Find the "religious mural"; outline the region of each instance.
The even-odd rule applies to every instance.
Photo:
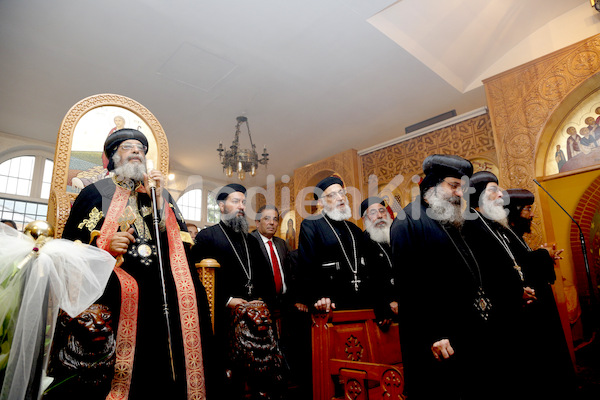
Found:
[[[290,210],[290,211],[284,213],[281,220],[280,225],[280,230],[281,232],[280,237],[283,238],[290,249],[293,250],[297,248],[297,242],[296,238],[297,236],[295,227],[296,225],[296,217],[295,212]]]
[[[600,92],[596,91],[582,101],[564,117],[554,133],[546,155],[545,176],[572,171],[600,164]]]
[[[75,127],[73,138],[67,183],[67,193],[79,193],[84,187],[101,179],[108,175],[107,167],[108,161],[103,153],[103,148],[106,138],[117,130],[124,128],[136,129],[145,134],[149,142],[148,159],[156,160],[156,144],[152,132],[146,123],[136,114],[126,109],[115,106],[104,106],[95,108],[83,115]]]

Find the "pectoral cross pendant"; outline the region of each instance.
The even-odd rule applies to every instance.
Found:
[[[354,273],[354,279],[350,282],[354,284],[354,289],[357,293],[359,289],[359,283],[360,285],[361,281],[358,277],[356,273]]]
[[[247,289],[249,297],[251,298],[253,294],[253,285],[251,281],[249,280],[248,280],[245,286]]]
[[[475,307],[479,313],[482,319],[487,321],[489,317],[489,312],[492,307],[491,301],[487,296],[482,288],[480,287],[477,294],[477,297],[474,302]]]

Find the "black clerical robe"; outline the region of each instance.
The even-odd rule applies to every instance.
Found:
[[[196,237],[196,243],[192,249],[192,256],[196,263],[209,257],[218,261],[220,265],[216,272],[215,285],[215,328],[221,324],[217,323],[221,318],[222,311],[226,309],[228,301],[232,298],[242,298],[248,301],[260,299],[264,301],[269,305],[273,300],[275,289],[270,269],[260,249],[260,245],[255,237],[250,235],[236,232],[222,222],[201,230]]]
[[[485,299],[479,292],[480,287],[486,290],[486,270],[481,259],[476,259],[471,247],[457,228],[442,224],[427,215],[427,204],[418,198],[404,209],[406,215],[396,221],[391,228],[392,252],[399,304],[400,336],[405,371],[406,393],[414,399],[493,399],[495,392],[501,390],[491,373],[493,365],[489,355],[493,353],[488,340],[493,337],[492,325],[475,306],[476,301]],[[436,361],[430,347],[441,339],[448,339],[455,352],[454,356],[442,362]],[[490,311],[488,318],[494,318]]]
[[[573,396],[575,387],[575,372],[572,362],[567,342],[551,285],[556,279],[554,268],[554,261],[546,249],[533,250],[513,231],[496,223],[490,225],[496,229],[498,236],[508,244],[523,272],[526,286],[534,288],[537,300],[524,308],[524,325],[519,336],[525,350],[525,355],[530,362],[527,375],[530,382],[528,396],[532,398],[569,398]]]
[[[205,378],[197,375],[198,367],[206,371],[206,381],[210,381],[210,367],[205,369],[203,365],[210,365],[212,358],[212,330],[206,294],[193,265],[188,262],[185,252],[189,247],[182,244],[182,237],[189,238],[189,234],[173,198],[165,190],[163,196],[165,207],[160,240],[162,247],[167,303],[169,310],[173,357],[176,379],[173,383],[171,376],[167,329],[163,309],[163,297],[157,256],[154,247],[149,247],[153,253],[144,260],[136,250],[141,243],[130,244],[128,253],[124,254],[120,269],[126,273],[113,274],[103,295],[96,303],[107,305],[113,313],[114,329],[120,328],[120,318],[133,323],[137,331],[133,337],[127,337],[131,324],[124,327],[123,333],[128,345],[130,339],[135,340],[129,399],[145,399],[167,396],[174,399],[186,399],[189,391],[198,392],[198,384],[205,385]],[[125,224],[135,228],[134,237],[146,240],[149,246],[156,246],[152,221],[152,207],[150,198],[139,185],[136,191],[132,191],[110,177],[85,187],[75,200],[63,233],[63,238],[90,243],[105,248],[103,229],[122,224],[118,229],[126,230]],[[88,398],[91,390],[96,397],[103,397],[100,391],[107,389],[107,384],[99,388],[89,388],[82,394],[69,394],[77,398]],[[121,200],[126,207],[121,213],[114,215],[110,214]],[[180,257],[172,264],[171,252],[177,253]],[[176,219],[163,225],[168,214]],[[69,380],[58,390],[68,390]],[[124,295],[127,299],[127,307],[121,308]],[[180,315],[185,315],[189,320],[182,324]],[[185,304],[179,304],[179,298],[187,298]],[[121,344],[117,335],[117,355]],[[195,300],[195,311],[191,301],[190,296]],[[118,373],[114,377],[121,377],[128,374]],[[70,398],[66,393],[60,398]],[[190,379],[196,379],[190,387]],[[188,342],[190,338],[194,338],[193,343]],[[201,344],[201,351],[195,344]],[[194,361],[202,359],[202,364]]]
[[[525,325],[524,311],[525,303],[523,297],[525,282],[519,271],[520,267],[513,253],[499,235],[501,225],[486,218],[478,212],[472,211],[475,219],[466,219],[463,230],[463,234],[467,239],[474,255],[478,259],[481,266],[485,289],[492,303],[492,308],[489,321],[491,328],[489,339],[497,343],[495,351],[487,356],[491,362],[490,373],[494,374],[494,383],[500,385],[502,390],[497,392],[516,399],[521,398],[528,398],[524,394],[530,386],[530,381],[526,378],[530,373],[530,365],[521,362],[527,358],[523,341]]]
[[[275,288],[271,273],[255,237],[250,235],[236,232],[221,222],[220,223],[201,230],[196,237],[196,243],[192,248],[192,259],[197,263],[204,259],[209,258],[215,259],[220,265],[215,274],[215,303],[214,314],[215,336],[215,350],[220,356],[217,368],[218,380],[223,398],[239,396],[237,384],[233,385],[226,377],[226,371],[232,367],[229,357],[229,341],[233,334],[231,309],[227,305],[231,298],[242,298],[249,301],[262,299],[270,308],[275,294]],[[241,378],[234,376],[234,383]]]
[[[353,223],[346,221],[336,221],[322,214],[315,219],[304,219],[301,225],[299,237],[299,253],[300,273],[304,275],[305,287],[305,303],[310,306],[322,298],[329,298],[336,305],[336,309],[349,309],[370,308],[374,305],[371,297],[368,272],[363,253],[363,235],[361,230]]]
[[[390,243],[380,243],[373,240],[367,231],[365,231],[363,240],[364,244],[364,248],[365,260],[370,272],[370,284],[372,292],[377,294],[375,297],[375,311],[377,319],[390,319],[395,317],[390,307],[390,303],[397,300],[397,296],[395,292],[395,283],[393,274],[392,255]]]

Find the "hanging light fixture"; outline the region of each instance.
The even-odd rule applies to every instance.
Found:
[[[236,171],[240,180],[244,180],[246,173],[250,173],[251,176],[255,176],[259,164],[267,166],[268,160],[266,145],[263,150],[262,156],[259,160],[255,145],[253,144],[247,118],[239,115],[236,119],[237,121],[235,134],[233,142],[229,150],[224,150],[222,142],[220,142],[218,149],[220,159],[223,166],[223,170],[227,177],[231,177]],[[251,145],[251,149],[239,149],[239,139],[241,127],[244,123],[246,126]]]

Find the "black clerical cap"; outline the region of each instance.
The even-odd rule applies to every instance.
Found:
[[[528,190],[524,189],[508,189],[507,191],[509,202],[508,206],[509,210],[521,210],[524,206],[533,204],[535,199],[534,194]]]
[[[229,184],[224,186],[218,191],[216,199],[218,201],[225,201],[228,196],[232,193],[237,192],[242,192],[240,193],[246,194],[246,188],[242,185],[234,183]]]
[[[373,197],[369,197],[362,202],[360,206],[360,215],[363,216],[368,208],[372,205],[375,204],[380,204],[384,206],[385,206],[385,202],[382,198],[375,196],[371,196]]]
[[[112,158],[114,154],[117,150],[119,145],[124,141],[132,139],[137,140],[145,146],[145,155],[148,150],[148,141],[144,134],[139,131],[134,129],[125,128],[116,131],[109,135],[106,140],[104,146],[104,152],[106,156],[109,161],[107,168],[111,172],[115,167]]]
[[[326,189],[330,186],[334,184],[338,184],[342,186],[343,187],[344,186],[343,182],[339,177],[335,176],[329,176],[320,181],[315,187],[314,196],[315,200],[318,200]]]
[[[488,184],[488,183],[492,182],[498,184],[498,179],[495,174],[488,171],[481,171],[474,173],[470,179],[470,187],[474,188],[475,192],[470,194],[469,199],[469,206],[474,208],[478,207],[481,195],[485,190]]]
[[[423,169],[425,176],[420,184],[420,190],[422,195],[424,195],[428,189],[435,186],[447,177],[451,177],[461,179],[464,175],[470,178],[473,173],[473,167],[470,161],[455,155],[434,154],[427,157],[423,163]]]

